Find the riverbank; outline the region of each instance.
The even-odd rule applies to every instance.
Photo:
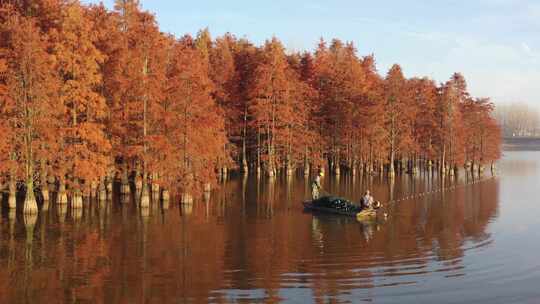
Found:
[[[503,150],[512,151],[540,151],[540,137],[505,137],[503,140]]]

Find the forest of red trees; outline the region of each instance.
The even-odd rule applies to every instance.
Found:
[[[361,57],[352,43],[338,40],[320,41],[314,52],[289,53],[277,38],[270,38],[261,47],[228,33],[213,40],[207,30],[202,30],[195,36],[174,37],[160,31],[154,15],[141,9],[137,0],[117,0],[113,11],[101,5],[84,5],[76,1],[48,0],[12,0],[1,2],[0,13],[0,185],[8,194],[9,208],[15,208],[17,193],[24,193],[24,213],[37,213],[37,198],[49,199],[49,191],[55,191],[58,203],[71,202],[74,208],[80,207],[84,197],[104,198],[112,192],[114,182],[118,181],[122,194],[134,188],[142,207],[148,206],[150,194],[169,196],[169,191],[187,201],[212,187],[231,170],[271,176],[324,169],[336,174],[346,171],[356,174],[384,174],[392,178],[397,172],[417,173],[421,164],[450,176],[460,167],[476,169],[499,158],[501,132],[491,113],[494,107],[489,99],[470,97],[463,75],[456,73],[445,83],[439,85],[429,78],[406,78],[397,63],[384,76],[378,73],[373,55]]]

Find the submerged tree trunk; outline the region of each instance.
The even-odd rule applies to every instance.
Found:
[[[260,126],[258,127],[257,136],[257,159],[256,170],[257,176],[260,176],[261,172],[261,139],[260,130]]]
[[[92,199],[97,198],[98,196],[98,191],[99,183],[95,179],[91,181],[90,188],[90,194],[88,196]]]
[[[49,209],[49,198],[50,200],[49,194],[48,185],[45,181],[45,183],[41,183],[41,191],[43,200],[42,205],[42,210],[45,211]]]
[[[141,197],[140,200],[140,208],[148,208],[150,204],[150,195],[148,187],[148,170],[146,161],[147,151],[147,142],[146,142],[148,134],[147,118],[148,116],[148,96],[145,95],[143,98],[143,152],[142,177],[137,173],[137,177],[139,177],[138,185],[140,188],[136,190],[140,192]],[[143,68],[144,84],[146,84],[146,78],[148,74],[148,56],[145,56],[144,66]]]
[[[276,115],[275,110],[276,99],[274,95],[271,102],[272,103],[271,114],[271,129],[268,129],[267,133],[269,138],[268,139],[268,171],[267,173],[269,177],[274,177],[276,173],[275,156],[274,154],[275,152],[274,142],[275,132]]]
[[[394,166],[395,158],[395,151],[396,149],[395,144],[396,138],[395,119],[394,114],[392,114],[391,120],[390,141],[390,161],[388,173],[389,178],[394,178],[395,176],[395,170]]]
[[[159,199],[160,190],[160,186],[158,183],[159,176],[157,172],[153,172],[151,175],[152,187],[152,196],[157,199]]]
[[[212,188],[210,183],[205,183],[203,189],[204,187],[204,193],[209,193],[211,192],[211,188]]]
[[[291,159],[291,155],[289,153],[286,158],[287,158],[286,163],[286,175],[288,176],[292,176],[294,172],[294,170]]]
[[[390,159],[389,166],[388,175],[390,178],[394,178],[395,176],[395,169],[394,165],[395,161],[395,151],[392,149],[390,153]]]
[[[140,203],[141,207],[145,208],[149,207],[150,203],[150,195],[148,187],[148,180],[146,170],[143,174],[142,181],[141,197],[141,201]]]
[[[129,185],[128,168],[127,161],[124,161],[122,168],[121,189],[121,193],[122,195],[126,195],[129,194]]]
[[[247,146],[246,142],[247,138],[247,105],[244,110],[244,118],[243,116],[244,123],[242,133],[242,168],[241,168],[243,173],[246,174],[250,171],[249,170],[247,158]]]
[[[414,175],[418,175],[419,171],[418,164],[419,163],[418,160],[419,157],[418,157],[417,153],[415,153],[413,154],[412,165],[412,174]]]
[[[105,178],[101,178],[101,181],[99,182],[97,198],[98,198],[98,201],[102,202],[106,201],[107,197],[106,185],[106,181]]]
[[[181,204],[192,204],[193,202],[193,197],[190,193],[186,192],[185,192],[181,194],[181,198],[180,200]]]
[[[334,173],[336,176],[340,176],[341,167],[340,152],[339,146],[336,150],[335,160],[333,165],[334,167]]]
[[[80,184],[78,180],[75,180],[74,183],[75,184],[74,188],[72,192],[72,200],[71,205],[72,209],[79,209],[83,208],[83,200],[82,193],[80,188]]]
[[[169,203],[170,197],[169,192],[165,189],[164,188],[162,192],[161,196],[162,194],[161,200],[162,198],[162,208],[166,210],[167,209],[169,208]]]
[[[111,170],[105,180],[106,188],[106,195],[107,199],[112,199],[113,185],[114,176],[114,172],[115,171]]]
[[[163,202],[168,202],[170,199],[170,194],[168,190],[167,189],[163,189],[162,192],[162,198]]]
[[[38,212],[38,209],[36,199],[34,193],[34,187],[33,180],[31,179],[27,179],[26,186],[26,194],[24,204],[24,210],[23,210],[25,214],[34,214]]]
[[[356,176],[357,166],[357,161],[355,156],[353,154],[350,167],[352,176]]]
[[[11,209],[15,209],[16,207],[16,184],[15,180],[13,176],[10,176],[9,184],[8,186],[9,190],[8,203],[8,207]]]
[[[308,150],[307,145],[305,149],[304,166],[304,176],[309,176],[310,170],[310,165],[309,161]]]
[[[58,204],[67,204],[68,201],[67,196],[65,184],[64,177],[60,177],[59,182],[59,187],[57,197],[58,195]]]
[[[83,200],[82,193],[80,189],[77,189],[73,192],[72,197],[72,208],[75,209],[79,209],[83,208]]]
[[[228,167],[224,166],[222,170],[223,178],[223,179],[225,182],[228,178]]]
[[[442,175],[445,175],[446,173],[446,147],[443,143],[442,157],[441,158],[440,170]]]
[[[134,182],[135,186],[135,191],[136,195],[140,195],[143,185],[143,178],[142,180],[140,165],[137,165],[137,168],[135,172],[135,178]]]
[[[48,203],[50,198],[49,195],[49,189],[47,179],[47,171],[45,168],[45,161],[43,158],[40,163],[41,163],[41,167],[40,186],[42,195],[44,203],[43,208],[45,211],[48,207]]]

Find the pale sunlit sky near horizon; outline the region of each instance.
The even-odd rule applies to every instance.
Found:
[[[238,37],[245,37],[259,45],[272,36],[278,37],[289,50],[313,50],[321,37],[328,41],[335,37],[345,41],[353,41],[360,55],[375,54],[379,72],[384,75],[393,63],[399,63],[407,76],[428,76],[439,82],[444,82],[455,72],[460,72],[466,77],[471,95],[479,97],[491,97],[496,103],[518,101],[540,106],[540,9],[540,0],[410,0],[406,1],[396,0],[337,0],[333,1],[311,0],[283,1],[211,0],[183,1],[141,0],[142,8],[153,12],[156,16],[162,31],[179,36],[188,33],[195,35],[201,28],[208,27],[214,38],[229,31]],[[114,0],[104,0],[105,6],[112,9]],[[99,0],[83,0],[84,3],[99,3]]]

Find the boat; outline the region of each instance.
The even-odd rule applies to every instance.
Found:
[[[327,213],[342,215],[356,218],[356,219],[361,221],[372,220],[376,220],[380,218],[385,219],[387,215],[380,204],[378,208],[362,208],[353,204],[349,201],[343,198],[330,196],[325,196],[314,200],[303,201],[303,205],[305,210]]]

